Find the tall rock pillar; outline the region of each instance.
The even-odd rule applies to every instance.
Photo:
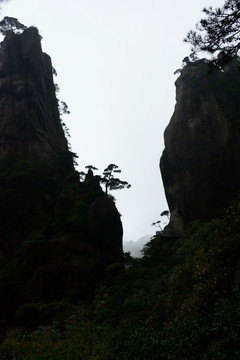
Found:
[[[165,192],[171,215],[170,222],[164,231],[165,235],[177,236],[182,235],[187,223],[193,220],[208,220],[218,215],[220,209],[236,197],[240,189],[240,77],[239,62],[234,60],[223,68],[211,69],[207,61],[203,59],[186,65],[176,83],[176,104],[174,113],[164,133],[165,147],[160,162],[160,166]]]

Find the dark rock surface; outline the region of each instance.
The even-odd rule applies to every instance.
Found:
[[[120,261],[123,253],[122,243],[121,239],[123,234],[122,224],[116,207],[112,200],[104,195],[97,197],[95,201],[91,205],[89,211],[89,222],[90,236],[94,242],[97,238],[97,242],[102,246],[99,247],[105,250],[101,255],[101,258],[104,259],[103,264],[105,266],[110,263],[116,263]]]
[[[24,31],[22,35],[17,35],[12,32],[8,32],[0,47],[0,159],[5,155],[17,154],[26,157],[24,158],[32,157],[50,160],[55,164],[60,152],[66,152],[68,149],[66,140],[59,121],[58,105],[55,95],[55,89],[53,81],[51,60],[49,56],[42,52],[39,34],[36,28],[32,27]]]
[[[176,83],[176,104],[174,113],[164,133],[165,147],[160,162],[160,166],[165,192],[171,215],[170,222],[164,231],[164,235],[177,236],[182,234],[187,223],[193,220],[207,220],[217,216],[222,207],[227,205],[232,199],[236,198],[240,188],[240,79],[239,61],[234,60],[224,68],[210,69],[205,59],[186,65]]]

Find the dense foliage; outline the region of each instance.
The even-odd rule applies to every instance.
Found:
[[[62,174],[57,172],[51,163],[46,160],[26,159],[15,156],[7,156],[0,161],[0,204],[1,232],[0,243],[1,247],[0,262],[0,333],[4,332],[6,328],[14,324],[13,314],[32,297],[39,298],[52,296],[55,280],[50,281],[53,271],[50,267],[56,257],[55,253],[60,253],[58,239],[62,237],[81,240],[88,236],[88,221],[87,217],[89,206],[98,195],[102,193],[100,187],[96,187],[91,181],[79,184],[77,172],[65,172],[64,167]],[[33,314],[33,324],[44,322],[45,316],[36,316],[36,310],[28,315]],[[72,256],[69,250],[64,252],[64,259],[65,263]],[[71,163],[70,157],[67,161]]]
[[[127,253],[125,271],[116,277],[118,263],[106,270],[106,281],[97,289],[93,303],[86,303],[77,301],[73,304],[66,298],[54,303],[44,303],[24,304],[15,314],[15,327],[10,330],[3,341],[0,352],[2,359],[41,359],[126,360],[165,360],[240,359],[240,260],[239,256],[240,246],[240,201],[235,201],[220,217],[206,223],[195,222],[190,224],[184,236],[177,240],[163,238],[156,236],[143,248],[143,259],[134,259]]]

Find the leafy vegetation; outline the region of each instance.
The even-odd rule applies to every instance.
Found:
[[[88,236],[88,209],[97,196],[102,194],[102,190],[88,183],[79,185],[77,173],[73,171],[67,171],[65,176],[56,172],[54,166],[46,160],[41,160],[11,156],[6,156],[0,160],[0,205],[1,227],[0,285],[1,296],[0,301],[0,330],[9,326],[14,322],[13,315],[17,309],[28,301],[34,291],[38,293],[37,298],[46,297],[46,295],[41,295],[47,274],[58,245],[57,239],[62,237],[77,238],[79,242]],[[35,291],[29,282],[32,275],[36,273],[38,287]],[[64,252],[65,259],[69,254],[69,250]],[[28,288],[30,285],[31,292]]]
[[[52,303],[25,304],[15,315],[16,325],[8,333],[2,343],[0,353],[2,359],[41,359],[128,360],[165,360],[240,359],[240,346],[239,342],[240,330],[240,263],[239,259],[240,243],[240,201],[236,200],[218,218],[206,223],[194,222],[189,225],[184,236],[177,240],[154,236],[149,243],[144,246],[142,259],[133,259],[129,254],[125,255],[125,270],[116,277],[111,275],[114,271],[113,267],[106,271],[106,280],[96,291],[94,301],[85,303],[79,300],[72,304],[66,299]]]
[[[193,53],[196,53],[200,51],[206,51],[213,54],[217,51],[222,51],[225,56],[225,60],[230,59],[238,54],[240,46],[240,33],[239,29],[240,21],[240,0],[226,0],[221,8],[214,9],[211,7],[202,9],[206,16],[206,18],[200,20],[200,21],[196,26],[197,31],[193,30],[189,31],[185,40],[187,42],[191,44]]]

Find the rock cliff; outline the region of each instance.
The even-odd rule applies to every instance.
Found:
[[[105,197],[97,179],[91,173],[83,182],[79,182],[79,176],[73,165],[73,154],[69,150],[60,119],[52,73],[52,66],[50,57],[42,52],[40,38],[37,28],[27,28],[20,36],[9,31],[0,47],[0,295],[0,325],[11,321],[13,314],[20,305],[29,302],[58,299],[62,297],[82,299],[91,296],[97,283],[103,279],[104,272],[110,264],[123,261],[122,242],[122,226],[119,214],[113,202]]]
[[[23,32],[21,36],[9,31],[1,45],[0,54],[0,148],[0,158],[6,155],[16,154],[25,158],[47,159],[56,164],[57,159],[60,155],[68,150],[66,140],[60,124],[58,110],[58,104],[55,95],[55,91],[52,74],[52,66],[50,57],[42,52],[40,40],[37,28],[32,27]]]
[[[182,234],[187,223],[193,220],[208,220],[218,215],[220,210],[236,197],[240,189],[240,78],[239,61],[233,60],[223,68],[211,68],[206,60],[202,59],[185,66],[176,82],[176,104],[174,113],[164,133],[165,147],[160,162],[160,166],[165,192],[171,215],[170,222],[164,231],[165,235],[172,235],[177,236]]]

